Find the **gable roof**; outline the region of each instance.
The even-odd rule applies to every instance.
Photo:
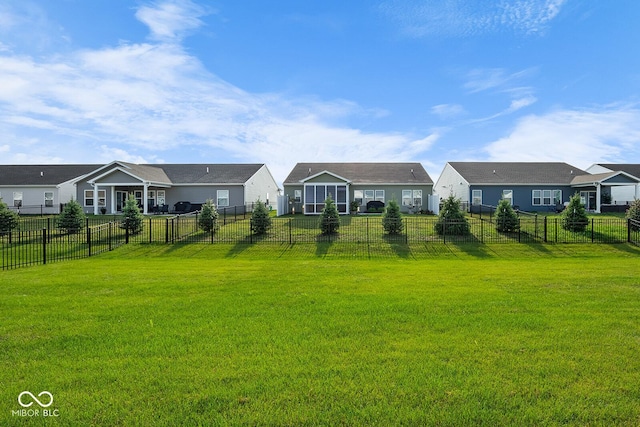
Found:
[[[621,171],[640,179],[640,164],[614,164],[596,163],[600,166],[608,169],[612,171]]]
[[[469,184],[480,185],[513,184],[528,185],[532,184],[553,185],[569,185],[576,176],[589,174],[585,171],[563,162],[447,162],[450,166],[458,172]]]
[[[573,179],[571,184],[575,186],[586,186],[595,185],[595,183],[603,183],[608,180],[614,177],[619,176],[627,177],[629,181],[634,182],[639,182],[640,178],[638,178],[627,173],[622,171],[612,171],[603,173],[583,175],[577,176]],[[622,185],[629,184],[627,181],[623,183],[618,183],[618,185]]]
[[[299,184],[304,180],[324,172],[344,178],[354,184],[419,184],[428,185],[434,183],[422,165],[416,162],[410,163],[370,163],[300,163],[296,164],[283,183],[288,184]]]
[[[142,166],[151,166],[162,169],[172,184],[242,184],[246,182],[262,168],[265,164],[159,164],[155,165],[139,165]]]
[[[52,165],[0,165],[0,185],[5,186],[23,186],[27,185],[32,186],[40,185],[47,186],[55,186],[87,174],[93,171],[101,165],[94,164],[56,164]]]

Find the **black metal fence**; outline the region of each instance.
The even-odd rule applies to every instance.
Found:
[[[399,233],[389,234],[384,230],[382,216],[340,216],[332,226],[338,231],[329,235],[321,233],[319,217],[301,216],[271,218],[267,233],[257,235],[253,231],[251,215],[246,210],[238,209],[220,216],[211,231],[202,231],[199,213],[167,217],[151,216],[145,218],[140,232],[132,233],[120,227],[119,219],[106,216],[89,217],[81,229],[72,234],[58,228],[57,218],[22,218],[18,229],[0,235],[1,270],[33,264],[87,257],[111,250],[125,243],[159,243],[170,244],[175,242],[246,244],[263,243],[292,244],[325,242],[367,244],[399,243],[404,244],[455,243],[633,243],[640,246],[640,222],[621,218],[593,218],[577,227],[563,225],[560,217],[521,216],[513,231],[499,232],[493,217],[488,216],[468,218],[464,221],[440,221],[436,216],[410,215],[402,218]]]

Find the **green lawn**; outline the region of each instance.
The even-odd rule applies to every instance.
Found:
[[[476,245],[323,245],[128,245],[93,258],[0,272],[0,425],[347,425],[538,426],[543,425],[636,426],[640,424],[640,248],[629,245]],[[29,391],[36,395],[45,390],[53,394],[56,418],[17,416],[19,393]]]

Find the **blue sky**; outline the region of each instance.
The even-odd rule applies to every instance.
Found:
[[[596,162],[640,163],[640,25],[640,3],[636,0],[388,0],[310,1],[288,0],[131,1],[117,0],[4,0],[0,6],[0,154],[0,164],[73,163],[104,163],[117,160],[145,163],[204,163],[265,162],[280,183],[297,161],[420,161],[435,180],[447,161],[565,161],[583,169]]]

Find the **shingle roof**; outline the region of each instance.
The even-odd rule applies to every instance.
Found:
[[[576,176],[589,174],[583,170],[563,162],[448,162],[469,184],[482,184],[486,185],[495,184],[546,184],[569,185]]]
[[[238,184],[247,182],[265,164],[156,164],[154,165],[140,165],[160,168],[166,175],[172,184]]]
[[[609,169],[612,171],[622,171],[626,173],[635,177],[640,178],[640,164],[610,164],[598,163],[598,165]]]
[[[327,171],[344,178],[355,184],[431,184],[434,183],[424,168],[420,163],[297,163],[293,169],[285,180],[284,184],[298,184],[301,180],[322,172]]]
[[[14,186],[21,185],[41,185],[48,186],[60,184],[91,172],[100,167],[102,165],[90,164],[57,164],[53,165],[0,165],[0,185]]]

